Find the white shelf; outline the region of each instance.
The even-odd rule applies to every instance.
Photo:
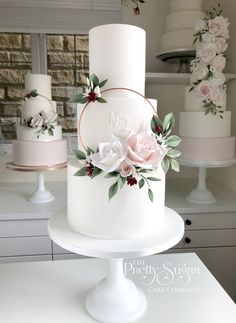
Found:
[[[190,78],[190,73],[146,73],[146,80],[147,84],[152,84],[150,83],[156,84],[154,83],[165,84],[189,84]],[[227,80],[229,81],[235,79],[236,79],[236,74],[225,74]]]

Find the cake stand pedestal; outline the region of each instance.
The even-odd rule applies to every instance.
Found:
[[[181,239],[184,233],[184,224],[182,218],[174,211],[165,207],[165,221],[156,230],[153,234],[149,236],[126,240],[115,240],[95,238],[80,234],[72,230],[68,224],[66,210],[63,210],[54,215],[49,219],[48,226],[49,235],[52,240],[63,248],[81,255],[108,259],[109,265],[108,276],[102,280],[88,293],[85,301],[85,305],[88,312],[92,317],[101,322],[110,323],[126,323],[136,320],[144,314],[147,306],[146,296],[131,280],[125,277],[123,269],[123,259],[146,256],[164,251],[176,245]]]
[[[185,198],[189,201],[195,203],[204,204],[208,204],[215,203],[217,200],[213,193],[208,189],[206,181],[207,177],[207,168],[219,168],[228,167],[233,165],[236,164],[236,158],[230,160],[216,161],[197,161],[181,159],[178,160],[180,164],[180,165],[190,167],[198,167],[198,183],[195,189],[191,191],[189,195]]]
[[[36,190],[34,191],[32,195],[29,199],[30,202],[35,203],[47,203],[52,201],[56,198],[55,197],[51,192],[47,190],[45,186],[45,182],[44,171],[55,170],[61,169],[66,167],[67,166],[67,162],[64,163],[51,166],[44,166],[40,167],[32,166],[24,166],[16,165],[12,162],[8,162],[7,164],[6,162],[6,168],[12,170],[16,171],[31,172],[37,172],[37,177]]]

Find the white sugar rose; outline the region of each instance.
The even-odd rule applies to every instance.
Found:
[[[196,86],[195,91],[196,95],[204,100],[211,100],[214,89],[214,87],[212,83],[208,81],[202,81]]]
[[[225,108],[226,104],[226,94],[225,89],[219,88],[218,88],[214,90],[212,96],[212,101],[215,105],[220,107]]]
[[[121,168],[120,175],[123,177],[128,177],[128,176],[136,174],[135,173],[135,167],[132,165],[126,162],[124,162],[121,164]]]
[[[210,82],[211,82],[213,86],[218,87],[216,86],[221,86],[225,83],[226,79],[223,73],[221,72],[215,72],[213,75],[213,76]]]
[[[36,115],[31,119],[30,123],[30,127],[35,128],[41,129],[44,123],[44,119],[40,113]]]
[[[197,51],[197,56],[206,63],[210,62],[216,55],[217,51],[217,48],[215,43],[202,43],[198,46]]]
[[[193,83],[200,80],[203,80],[207,78],[209,74],[209,71],[207,65],[204,63],[202,62],[200,63],[192,70],[191,81]]]
[[[206,32],[206,33],[202,35],[202,40],[207,43],[214,43],[216,39],[216,36],[215,35],[208,32]]]
[[[198,20],[195,25],[195,30],[199,32],[200,30],[200,32],[204,30],[207,26],[205,20]]]
[[[229,24],[229,23],[228,19],[223,17],[224,16],[218,16],[213,19],[208,20],[209,32],[218,36],[222,35],[222,33],[224,34],[228,28]]]
[[[130,134],[127,141],[127,160],[132,164],[139,167],[146,168],[156,168],[160,165],[162,160],[167,152],[166,148],[165,148],[158,144],[155,137],[147,132],[148,131],[144,131],[137,134],[133,133]]]
[[[121,163],[125,160],[126,156],[126,149],[123,143],[119,138],[113,137],[111,141],[110,142],[102,143],[99,144],[99,152],[92,155],[91,158],[91,163],[95,166],[101,169],[106,173],[107,173],[118,170],[120,167]]]
[[[224,70],[226,63],[226,58],[222,55],[217,55],[212,61],[211,63],[213,67],[214,67],[216,71],[222,72]]]
[[[51,124],[55,122],[56,122],[57,118],[57,113],[56,113],[52,111],[46,112],[46,113],[43,111],[42,110],[41,114],[44,119],[44,122],[47,124]]]
[[[226,39],[221,37],[217,37],[216,40],[216,45],[218,54],[219,53],[221,53],[227,50],[228,46]]]

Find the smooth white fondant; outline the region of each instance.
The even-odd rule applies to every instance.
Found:
[[[157,103],[155,99],[150,101],[155,109],[153,110],[149,103],[141,97],[136,96],[123,98],[123,97],[103,97],[108,101],[104,105],[98,102],[90,103],[87,107],[82,117],[80,127],[78,126],[78,131],[80,134],[84,145],[92,148],[97,149],[99,143],[109,141],[112,137],[112,135],[121,136],[126,136],[130,131],[139,132],[150,127],[150,121],[156,109]],[[84,106],[84,105],[78,103],[78,119]]]
[[[28,99],[30,100],[25,101],[21,108],[21,116],[22,120],[27,120],[32,117],[33,117],[42,111],[46,112],[50,112],[51,111],[56,112],[56,101],[48,101],[47,99],[38,96],[38,97]]]
[[[108,239],[129,239],[150,234],[160,225],[163,220],[164,210],[165,188],[165,176],[161,168],[156,174],[161,181],[150,183],[154,194],[154,203],[150,201],[147,194],[147,188],[140,189],[136,186],[130,187],[126,185],[114,196],[109,203],[108,192],[110,186],[114,181],[114,179],[106,179],[100,175],[91,180],[88,176],[83,177],[73,176],[81,166],[77,159],[71,159],[68,163],[68,221],[70,225],[74,230],[87,235]]]
[[[172,13],[166,17],[166,32],[181,29],[192,29],[192,34],[194,33],[193,29],[194,29],[196,22],[204,18],[205,17],[205,13],[201,11],[195,10],[186,10],[184,11],[180,11]]]
[[[209,161],[222,160],[226,160],[233,159],[235,154],[235,137],[217,138],[199,138],[181,137],[182,141],[178,149],[181,151],[181,158],[188,160]]]
[[[18,125],[17,128],[17,139],[23,141],[42,141],[40,142],[47,141],[54,141],[61,140],[62,138],[62,127],[60,126],[54,125],[53,134],[51,137],[46,130],[44,134],[40,134],[38,138],[37,137],[37,133],[36,129],[25,126]]]
[[[192,86],[189,86],[185,88],[185,111],[193,111],[191,112],[198,111],[203,111],[207,110],[203,107],[204,105],[203,99],[196,95],[195,90],[189,91],[191,87]],[[222,110],[225,110],[226,108],[226,93],[225,91],[224,99],[224,103],[222,106]]]
[[[218,115],[214,115],[210,113],[206,115],[205,112],[180,112],[180,117],[179,130],[180,136],[187,137],[211,138],[214,137],[229,137],[231,129],[231,111],[224,111],[222,120]]]
[[[129,88],[137,91],[143,94],[145,82],[144,78],[145,74],[145,47],[146,35],[144,30],[138,27],[124,24],[117,24],[115,25],[111,24],[109,25],[104,25],[96,27],[90,30],[89,35],[89,68],[90,74],[94,73],[98,76],[100,80],[108,79],[108,81],[104,88],[123,87]]]
[[[176,30],[167,32],[162,35],[161,40],[161,50],[162,52],[166,52],[179,49],[186,49],[190,50],[195,49],[196,46],[193,43],[193,29],[182,29],[180,30]]]
[[[201,10],[202,6],[202,0],[171,0],[170,7],[171,5],[171,12],[179,11],[190,10]]]
[[[16,140],[12,142],[12,160],[15,165],[26,166],[50,166],[67,162],[67,140],[49,141],[22,141]]]
[[[37,90],[37,93],[45,96],[46,97],[50,100],[51,100],[51,76],[42,74],[27,74],[25,77],[25,93],[28,93],[33,90]]]

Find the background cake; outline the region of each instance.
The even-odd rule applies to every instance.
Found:
[[[49,166],[66,162],[67,158],[67,152],[66,141],[62,139],[62,128],[57,123],[56,102],[51,100],[51,77],[47,75],[35,74],[27,74],[25,80],[25,101],[21,108],[21,124],[17,126],[17,140],[12,142],[13,163],[22,166]]]
[[[235,141],[235,137],[231,136],[231,111],[226,111],[226,90],[225,77],[223,73],[226,60],[223,53],[227,48],[227,41],[229,37],[228,30],[228,19],[223,18],[219,7],[219,11],[214,11],[208,15],[204,21],[200,21],[197,25],[196,33],[197,47],[197,58],[191,62],[191,85],[185,89],[185,112],[180,113],[180,126],[179,131],[182,141],[180,148],[182,154],[182,158],[191,160],[210,161],[231,159],[234,157]],[[219,29],[214,28],[217,25]]]
[[[203,11],[201,10],[202,6],[202,0],[171,0],[171,13],[166,17],[165,26],[165,32],[161,39],[161,53],[169,52],[180,49],[185,49],[189,50],[194,49],[193,41],[193,37],[194,29],[196,22],[203,18],[205,15]]]
[[[89,51],[90,73],[92,75],[88,81],[89,91],[85,96],[79,94],[76,98],[87,105],[78,104],[78,135],[80,139],[78,158],[71,159],[68,163],[68,221],[72,229],[84,234],[101,238],[116,239],[129,239],[152,234],[164,219],[165,185],[165,175],[161,166],[153,171],[151,176],[158,178],[158,181],[151,179],[149,188],[143,179],[139,179],[139,184],[133,175],[127,175],[118,176],[118,182],[114,183],[113,175],[117,176],[117,173],[111,170],[115,160],[119,154],[123,154],[120,147],[127,137],[128,133],[139,133],[140,137],[144,135],[145,129],[150,128],[150,124],[155,112],[149,102],[144,98],[145,74],[145,31],[135,26],[116,24],[118,25],[106,25],[93,28],[89,33]],[[103,161],[107,166],[111,160],[110,170],[107,179],[101,174],[93,178],[94,173],[102,170],[95,167],[99,164],[98,160],[104,152],[105,157]],[[126,169],[121,168],[123,172],[129,172],[133,167],[129,165]],[[98,84],[105,90],[101,98]],[[160,154],[166,149],[159,145]],[[93,164],[87,162],[88,158],[93,159]],[[86,158],[84,151],[88,146]],[[105,81],[100,82],[97,76]],[[109,191],[110,201],[107,193],[110,185]],[[105,99],[107,103],[101,104]],[[152,105],[157,103],[152,100]],[[115,142],[110,142],[112,137]],[[98,146],[100,152],[96,152]],[[118,188],[121,183],[122,189]],[[97,102],[95,99],[97,92]],[[91,158],[91,149],[93,150]]]

